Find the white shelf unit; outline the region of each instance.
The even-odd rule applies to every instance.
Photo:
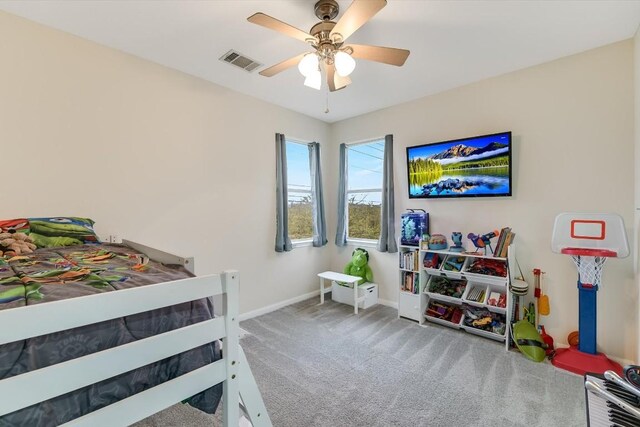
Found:
[[[507,258],[495,257],[478,253],[463,253],[440,250],[418,249],[422,247],[422,241],[419,247],[400,246],[400,257],[403,251],[418,250],[419,256],[419,264],[418,269],[420,282],[419,284],[420,296],[415,296],[401,291],[399,297],[399,317],[406,317],[417,321],[423,326],[426,321],[466,331],[484,337],[503,342],[508,345],[507,337],[509,332],[511,304],[512,305],[511,295],[508,289],[509,275]],[[455,323],[425,314],[431,300],[450,305],[460,306],[464,304],[474,307],[485,308],[494,313],[505,315],[505,333],[501,335],[470,326],[464,324],[464,315]],[[430,291],[431,280],[442,277],[452,280],[466,280],[466,286],[460,297],[449,296]],[[472,263],[479,258],[497,260],[505,264],[507,276],[499,277],[467,271]],[[450,271],[443,268],[448,257],[465,257],[460,271]],[[498,292],[506,296],[506,307],[503,308],[487,304],[491,292]],[[435,253],[441,258],[437,268],[424,268],[424,258],[427,253]],[[485,291],[483,297],[479,302],[468,298],[474,288],[481,288]],[[419,309],[420,316],[416,320],[416,313]]]
[[[418,246],[399,245],[399,256],[398,260],[399,276],[398,317],[408,318],[423,324],[422,309],[426,297],[422,292],[421,281],[421,254]],[[411,282],[412,286],[409,286]]]

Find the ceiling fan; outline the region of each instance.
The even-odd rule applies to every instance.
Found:
[[[339,14],[339,4],[334,0],[319,0],[315,5],[315,14],[321,21],[312,27],[308,33],[263,13],[257,13],[247,18],[249,22],[274,30],[307,43],[314,48],[316,52],[306,52],[267,68],[259,73],[264,76],[271,77],[297,64],[300,72],[305,76],[305,85],[319,90],[321,86],[321,67],[325,73],[328,87],[331,92],[344,88],[352,82],[349,76],[355,67],[355,58],[379,62],[402,67],[410,53],[408,50],[394,48],[352,44],[346,44],[346,40],[386,5],[387,0],[354,0],[337,23],[332,20]]]

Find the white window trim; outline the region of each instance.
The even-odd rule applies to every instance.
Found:
[[[376,248],[377,246],[378,240],[370,239],[347,238],[346,243],[350,246],[359,247],[363,247]]]
[[[300,239],[291,239],[292,247],[293,248],[312,246],[313,242],[313,236],[309,237]],[[290,138],[285,136],[285,143],[289,142],[305,146],[308,146],[309,143],[297,138]],[[311,189],[307,190],[301,189],[303,190],[296,190],[292,192],[312,195]],[[289,184],[287,189],[288,193],[290,189]]]
[[[362,145],[371,143],[379,141],[385,142],[385,136],[379,136],[381,137],[376,137],[368,139],[353,142],[349,143],[345,143],[346,147]]]
[[[292,240],[292,248],[308,247],[313,245],[313,240],[312,238],[306,239],[307,238],[303,239]]]
[[[359,246],[366,247],[377,247],[378,240],[374,239],[353,238],[349,237],[349,227],[348,208],[347,206],[346,219],[347,236],[346,241],[347,245],[359,247]],[[372,143],[380,141],[386,143],[384,136],[350,143],[345,144],[348,154],[348,148]],[[346,190],[347,201],[349,193],[365,193],[378,192],[382,193],[382,186],[379,188],[357,189]],[[347,163],[348,161],[348,155],[347,157]]]

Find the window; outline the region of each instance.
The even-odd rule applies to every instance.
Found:
[[[347,145],[346,149],[347,165],[347,193],[348,209],[347,216],[348,220],[347,239],[356,239],[376,240],[380,237],[381,206],[384,150],[384,138],[364,143]]]
[[[292,241],[311,240],[313,235],[311,180],[309,160],[309,149],[306,143],[302,143],[294,140],[286,139],[287,171],[288,187],[288,226],[289,236]]]

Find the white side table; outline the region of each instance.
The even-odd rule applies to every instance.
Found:
[[[320,304],[324,304],[324,294],[331,291],[331,286],[325,289],[324,283],[325,279],[330,281],[343,282],[349,284],[353,288],[354,294],[354,313],[358,315],[358,307],[359,303],[364,301],[364,296],[358,298],[358,287],[357,283],[363,278],[357,276],[353,276],[331,271],[326,271],[318,274],[320,280]]]

